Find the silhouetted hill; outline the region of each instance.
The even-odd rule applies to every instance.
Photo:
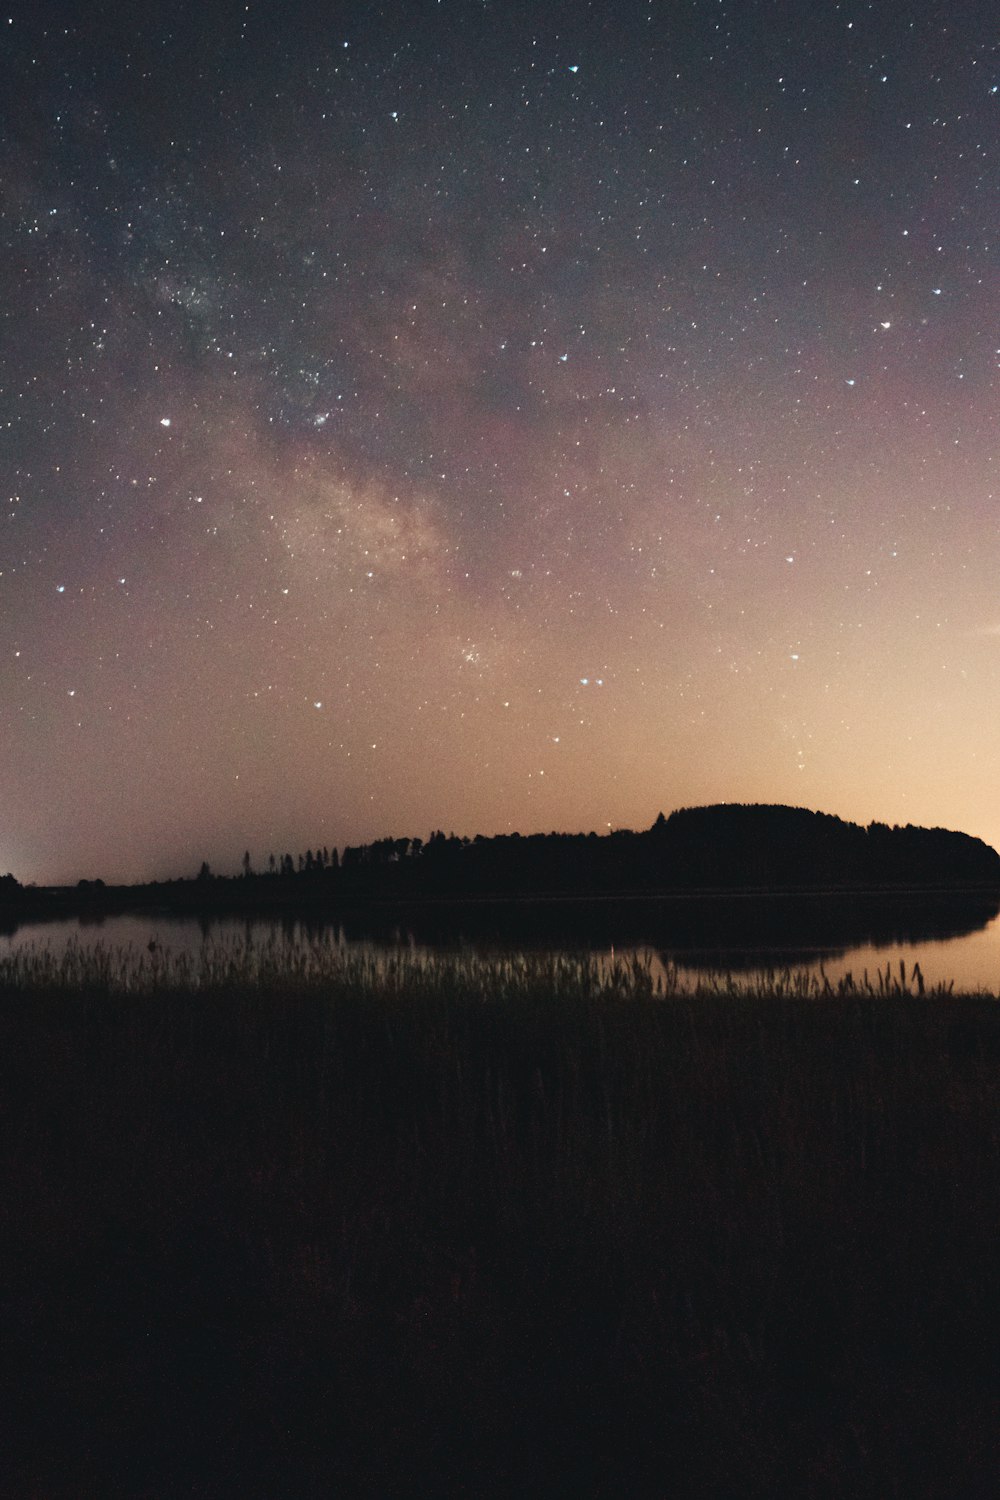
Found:
[[[384,838],[371,844],[298,857],[298,869],[289,854],[272,863],[272,874],[256,876],[248,872],[239,881],[372,898],[526,896],[546,894],[609,895],[730,889],[753,890],[866,889],[888,887],[1000,887],[1000,855],[983,841],[960,832],[873,823],[866,828],[820,812],[779,805],[723,804],[677,810],[641,833],[622,829],[607,835],[558,833],[466,838],[434,832],[428,840]],[[203,870],[198,887],[217,885]]]
[[[248,851],[239,877],[216,877],[204,863],[197,878],[127,887],[105,887],[100,880],[81,880],[75,889],[37,891],[20,887],[11,875],[0,879],[0,925],[39,916],[120,911],[156,904],[161,909],[205,915],[307,908],[321,910],[350,903],[479,902],[564,897],[571,899],[680,896],[727,891],[751,893],[923,891],[1000,893],[1000,854],[979,838],[946,829],[871,823],[866,828],[828,814],[782,805],[718,804],[662,813],[646,831],[618,830],[605,835],[549,833],[462,837],[436,830],[428,839],[386,838],[364,845],[269,858],[266,870],[256,873]]]
[[[678,810],[667,819],[658,819],[649,835],[659,846],[659,868],[672,870],[685,884],[711,886],[732,885],[751,888],[933,884],[988,884],[1000,882],[1000,855],[980,839],[944,829],[871,823],[866,828],[831,815],[783,805],[723,804]]]

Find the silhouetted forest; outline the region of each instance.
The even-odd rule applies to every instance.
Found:
[[[319,846],[296,855],[272,853],[258,866],[247,849],[238,875],[216,875],[205,861],[194,878],[129,886],[107,886],[100,878],[80,879],[74,889],[24,887],[10,874],[0,877],[0,930],[7,930],[30,911],[57,916],[64,910],[99,913],[139,905],[153,896],[158,904],[189,912],[325,905],[328,901],[365,902],[481,901],[539,897],[587,898],[685,896],[723,892],[755,893],[1000,890],[1000,854],[982,840],[961,832],[871,822],[866,828],[828,814],[780,805],[722,804],[677,810],[645,831],[618,830],[605,835],[548,833],[461,837],[435,830],[428,839],[388,837],[340,850]]]
[[[243,856],[241,880],[280,881],[299,888],[322,887],[347,895],[370,898],[555,894],[596,895],[723,889],[762,890],[907,886],[1000,885],[1000,855],[982,840],[960,832],[871,822],[866,828],[827,814],[780,805],[724,804],[678,810],[643,831],[619,830],[606,835],[561,833],[461,837],[436,830],[428,839],[388,837],[339,851],[320,848],[298,855],[270,856],[264,869],[256,872],[249,851]],[[199,882],[215,881],[208,866],[202,864]]]

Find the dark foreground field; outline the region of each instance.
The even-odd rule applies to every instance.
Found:
[[[342,1496],[968,1496],[995,1494],[1000,1453],[1000,1088],[1000,1009],[988,998],[723,993],[656,998],[643,974],[605,986],[588,964],[492,965],[287,974],[221,962],[198,990],[153,960],[123,994],[114,965],[23,969],[0,990],[2,1495],[13,1500],[83,1500],[87,1497]]]

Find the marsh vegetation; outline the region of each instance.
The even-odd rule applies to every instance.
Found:
[[[923,993],[906,968],[838,989],[792,972],[766,980],[718,976],[683,994],[639,964],[603,966],[588,958],[405,957],[379,964],[317,943],[296,962],[265,947],[211,949],[197,962],[158,950],[19,953],[0,972],[0,1089],[4,1110],[0,1253],[5,1270],[0,1344],[9,1428],[1,1490],[12,1497],[291,1495],[971,1495],[990,1492],[1000,1413],[995,1236],[1000,1206],[1000,1012],[994,997]]]

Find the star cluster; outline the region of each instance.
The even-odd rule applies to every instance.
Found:
[[[710,1],[523,5],[433,0],[396,6],[15,6],[0,19],[0,505],[0,742],[5,788],[0,864],[25,880],[132,879],[236,866],[240,855],[452,828],[461,833],[648,826],[661,808],[723,800],[796,802],[856,819],[948,824],[1000,843],[998,425],[997,147],[1000,68],[991,8]]]

